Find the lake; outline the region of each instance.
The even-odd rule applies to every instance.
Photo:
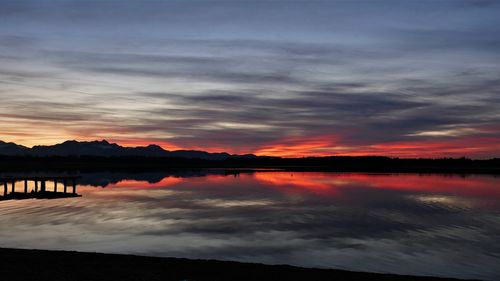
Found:
[[[211,259],[345,269],[349,270],[500,280],[500,177],[484,175],[437,175],[259,171],[193,171],[159,173],[113,173],[109,172],[83,174],[76,192],[82,197],[54,199],[0,200],[0,247],[54,249],[176,257]],[[33,189],[33,183],[29,182],[29,190]]]

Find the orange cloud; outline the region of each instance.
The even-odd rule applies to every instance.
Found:
[[[399,141],[353,146],[347,145],[342,142],[340,137],[335,135],[323,135],[311,137],[293,137],[265,145],[254,152],[257,155],[266,155],[286,157],[321,156],[329,156],[333,155],[344,156],[370,156],[377,155],[407,158],[416,158],[461,157],[488,158],[500,156],[500,137],[478,137],[470,136],[451,138]]]
[[[339,139],[336,135],[320,135],[322,136],[308,137],[290,137],[277,142],[266,145],[256,150],[253,154],[260,155],[265,155],[287,157],[319,156],[332,155],[338,147],[335,142]]]
[[[461,137],[461,138],[434,140],[424,140],[400,142],[394,142],[372,145],[356,152],[362,154],[371,155],[375,154],[382,155],[404,157],[410,158],[427,157],[459,157],[464,156],[481,158],[488,157],[500,156],[500,138],[496,137]]]

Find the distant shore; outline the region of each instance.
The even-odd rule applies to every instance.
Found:
[[[98,157],[94,156],[42,157],[0,156],[0,170],[5,172],[14,171],[79,171],[83,172],[104,171],[121,171],[125,172],[146,171],[164,171],[192,169],[278,169],[288,171],[320,171],[343,172],[371,172],[404,173],[447,173],[470,174],[500,174],[500,158],[485,160],[475,160],[463,158],[421,159],[406,159],[382,157],[346,157],[342,156],[324,157],[290,158],[237,158],[222,160],[158,157]]]
[[[56,281],[98,281],[111,280],[128,281],[145,280],[150,281],[163,280],[383,280],[417,280],[421,281],[434,280],[459,280],[454,279],[431,277],[421,277],[385,274],[355,272],[339,270],[303,268],[284,265],[270,265],[208,260],[194,260],[175,258],[165,258],[109,254],[88,253],[60,251],[25,250],[0,248],[0,279],[14,281],[18,280],[27,281],[51,280]]]

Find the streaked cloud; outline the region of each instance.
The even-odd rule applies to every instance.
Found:
[[[239,153],[274,153],[288,156],[338,154],[393,154],[412,155],[423,148],[407,153],[413,143],[428,144],[429,155],[484,157],[500,156],[499,150],[487,140],[500,139],[500,129],[494,126],[500,123],[500,68],[498,18],[499,5],[495,2],[482,5],[468,1],[451,1],[407,3],[384,1],[376,4],[365,2],[297,2],[279,1],[250,3],[241,1],[161,2],[108,1],[104,2],[72,1],[41,2],[37,1],[3,1],[0,16],[0,115],[1,139],[27,145],[55,143],[68,139],[112,139],[124,144],[159,143],[168,148],[191,148]],[[393,149],[400,144],[407,144],[403,150]],[[470,142],[479,146],[471,151]]]

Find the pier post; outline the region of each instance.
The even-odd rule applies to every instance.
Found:
[[[73,189],[74,190],[72,190],[75,195],[76,191],[76,179],[72,179]]]
[[[12,176],[0,177],[0,196],[1,200],[19,198],[19,199],[34,198],[39,198],[39,193],[62,193],[59,195],[68,194],[68,197],[81,196],[77,194],[77,187],[79,176],[72,176],[67,175],[63,176],[51,176],[47,177],[41,176]],[[31,182],[33,182],[33,186],[30,188]],[[59,188],[61,184],[64,188]],[[51,189],[53,181],[53,190]],[[2,192],[2,184],[3,186],[3,195]],[[20,195],[15,197],[14,194]],[[23,181],[24,183],[24,189],[23,186]],[[73,193],[73,196],[70,194]],[[68,189],[72,188],[72,190]]]

